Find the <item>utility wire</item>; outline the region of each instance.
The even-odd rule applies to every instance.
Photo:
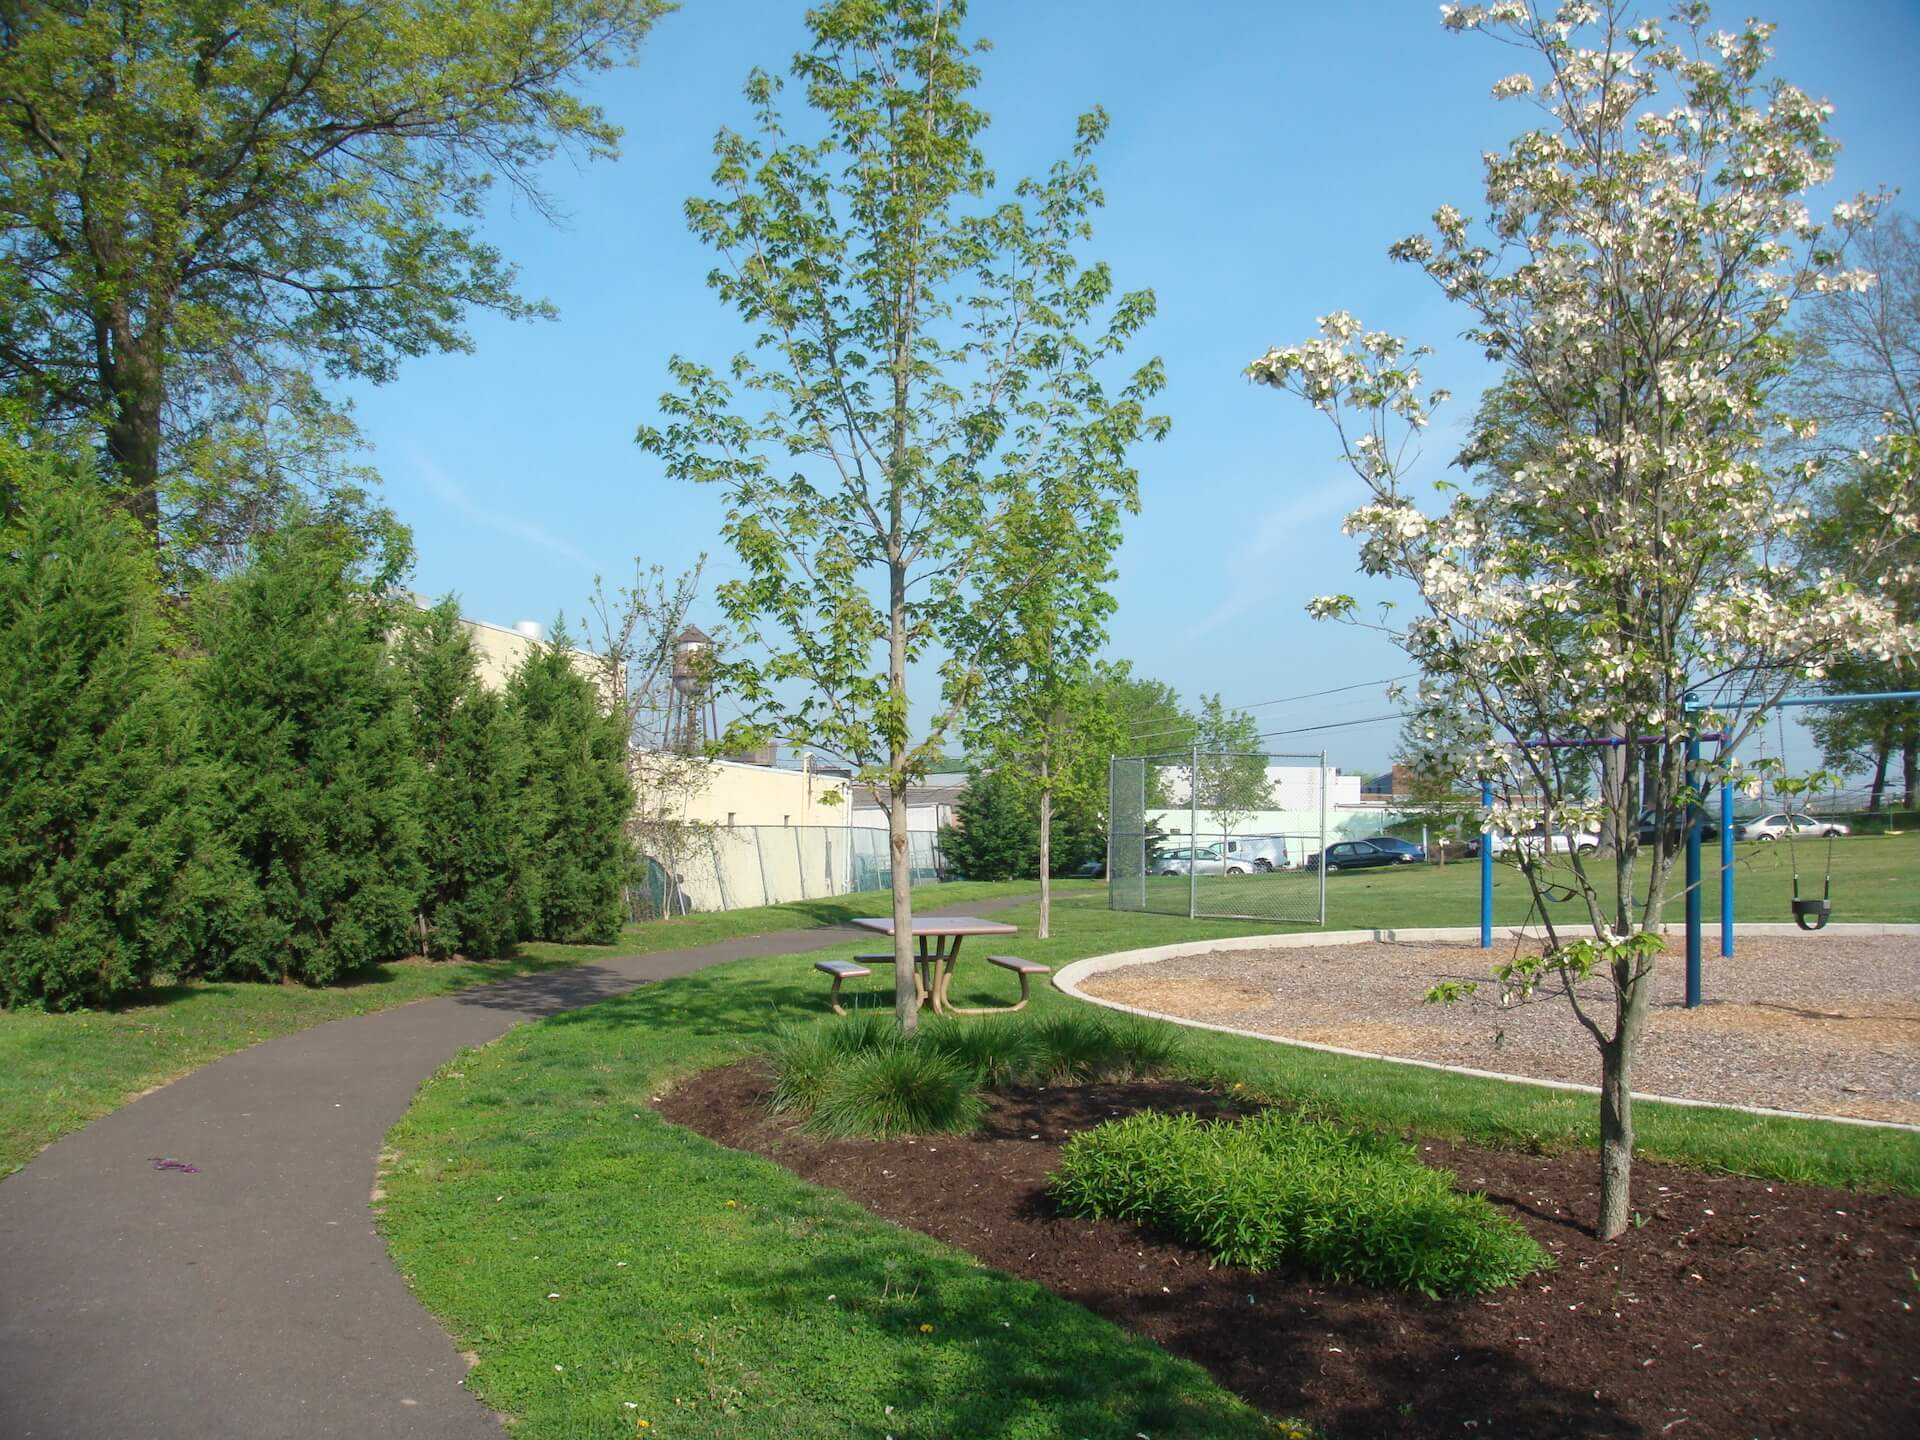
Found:
[[[1298,695],[1259,702],[1250,705],[1225,707],[1239,712],[1321,698],[1354,690],[1374,688],[1410,678],[1420,672],[1407,673],[1379,680],[1350,684]],[[1182,726],[1154,731],[1130,733],[1129,740],[1145,740],[1170,735],[1191,733],[1197,726],[1193,722]]]
[[[1265,739],[1297,734],[1393,721],[1400,721],[1406,718],[1404,713],[1396,712],[1386,715],[1327,723],[1290,729],[1262,732],[1259,738]]]

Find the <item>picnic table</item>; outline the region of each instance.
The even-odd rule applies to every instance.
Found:
[[[910,931],[916,942],[916,989],[921,1006],[929,1006],[938,1014],[981,1014],[1005,1007],[974,1009],[951,1006],[948,999],[951,977],[964,939],[971,936],[997,936],[1018,934],[1016,926],[975,917],[931,915],[913,917]],[[891,937],[895,931],[892,917],[860,917],[853,924]]]

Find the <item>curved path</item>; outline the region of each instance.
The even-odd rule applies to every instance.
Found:
[[[368,1209],[381,1142],[429,1074],[462,1047],[488,1042],[516,1025],[733,959],[811,951],[850,943],[849,930],[826,926],[544,972],[317,1026],[228,1056],[133,1102],[57,1143],[0,1185],[0,1436],[8,1440],[276,1440],[280,1437],[407,1437],[500,1440],[498,1420],[459,1387],[466,1367],[449,1337],[415,1299],[391,1264]],[[155,1169],[156,1156],[190,1161],[198,1173]],[[975,911],[1021,901],[972,902]]]

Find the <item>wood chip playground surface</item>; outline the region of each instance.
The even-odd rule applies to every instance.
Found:
[[[1705,962],[1705,1005],[1689,1012],[1684,1006],[1684,961],[1674,941],[1656,966],[1654,1007],[1632,1083],[1636,1091],[1711,1102],[1744,1104],[1874,1120],[1920,1123],[1920,935],[1807,935],[1738,938],[1735,958],[1723,959],[1711,947]],[[1502,1007],[1489,970],[1521,943],[1506,938],[1492,952],[1458,942],[1389,942],[1263,950],[1210,951],[1087,976],[1077,988],[1090,996],[1189,1020],[1372,1053],[1586,1085],[1598,1081],[1598,1053],[1557,987],[1526,1003]],[[1482,981],[1479,992],[1450,1006],[1424,1004],[1426,991],[1440,980]],[[1611,1011],[1605,983],[1590,981],[1582,989],[1604,1026]]]

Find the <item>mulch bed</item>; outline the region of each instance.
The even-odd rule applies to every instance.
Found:
[[[992,1098],[988,1122],[976,1135],[889,1142],[816,1140],[767,1112],[767,1074],[749,1062],[705,1074],[663,1098],[660,1113],[723,1144],[768,1156],[806,1179],[844,1192],[875,1213],[965,1250],[997,1268],[1029,1278],[1194,1361],[1270,1415],[1303,1418],[1335,1437],[1503,1436],[1842,1437],[1920,1436],[1920,1201],[1711,1175],[1643,1162],[1636,1167],[1635,1200],[1648,1223],[1607,1246],[1588,1229],[1597,1211],[1597,1162],[1591,1155],[1535,1156],[1429,1141],[1421,1152],[1526,1226],[1558,1260],[1558,1269],[1482,1299],[1445,1302],[1211,1266],[1203,1253],[1123,1225],[1061,1218],[1044,1190],[1064,1140],[1107,1119],[1144,1109],[1228,1114],[1222,1097],[1183,1083],[1159,1082],[1016,1090]]]

